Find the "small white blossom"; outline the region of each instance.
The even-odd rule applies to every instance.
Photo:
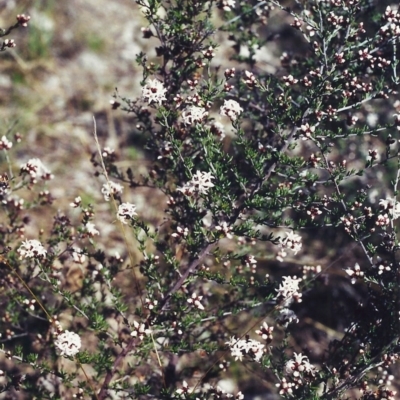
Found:
[[[276,290],[278,293],[275,299],[282,305],[286,307],[294,301],[298,303],[302,301],[301,299],[302,295],[299,290],[300,290],[299,284],[302,280],[301,278],[286,276],[283,277],[283,281]]]
[[[283,76],[283,79],[285,83],[285,86],[292,86],[298,83],[298,79],[296,79],[291,75],[287,75],[289,76]]]
[[[23,302],[24,304],[29,310],[34,311],[35,309],[36,300],[34,299],[29,299],[31,300],[25,299]]]
[[[221,8],[225,11],[231,11],[235,6],[235,0],[222,0],[221,3]]]
[[[152,333],[151,329],[146,328],[145,324],[141,324],[136,321],[133,322],[135,329],[131,332],[131,336],[133,337],[137,337],[141,340],[143,340],[144,337],[149,335]]]
[[[267,323],[265,321],[261,327],[260,325],[260,330],[256,330],[255,333],[261,336],[263,340],[264,340],[268,343],[271,343],[273,338],[272,331],[273,333],[274,327],[269,327]]]
[[[179,226],[177,226],[176,231],[171,234],[172,237],[177,238],[183,238],[188,236],[189,231],[187,227],[183,228]]]
[[[150,309],[148,310],[153,310],[158,304],[158,300],[146,298],[145,300],[145,304],[146,308]]]
[[[369,151],[368,149],[368,154],[367,159],[366,157],[367,162],[379,161],[380,157],[379,156],[378,150],[374,149],[370,149]]]
[[[210,188],[214,187],[214,184],[210,181],[215,178],[208,172],[204,172],[197,170],[196,174],[193,176],[192,180],[186,183],[182,188],[176,189],[180,191],[184,194],[188,196],[199,195],[204,194],[205,196]]]
[[[264,349],[265,345],[260,343],[256,340],[250,339],[236,339],[233,335],[229,341],[225,343],[230,347],[231,355],[237,360],[242,361],[244,355],[247,354],[253,358],[255,362],[260,362],[265,350]]]
[[[94,224],[90,222],[88,222],[85,226],[87,232],[90,237],[92,237],[100,234],[98,230],[96,229]]]
[[[189,107],[188,107],[183,111],[182,116],[183,120],[186,125],[191,125],[195,122],[202,122],[204,118],[208,115],[208,113],[203,107],[191,106]]]
[[[165,96],[165,95],[167,91],[164,86],[163,83],[155,79],[151,80],[149,80],[147,84],[142,89],[142,98],[150,104],[153,102],[161,105],[163,101],[167,100]]]
[[[109,201],[111,196],[115,196],[120,195],[123,191],[123,186],[118,183],[117,183],[110,181],[103,184],[103,189],[102,187],[101,191],[104,196],[105,201]]]
[[[306,140],[312,138],[312,136],[314,133],[316,128],[315,126],[311,126],[307,123],[303,125],[301,125],[300,130],[302,137],[303,140]]]
[[[278,388],[280,396],[281,395],[292,395],[293,392],[293,388],[297,385],[295,383],[286,381],[286,378],[282,378],[281,382],[274,385]]]
[[[204,306],[201,303],[201,301],[203,297],[204,296],[200,296],[195,293],[193,293],[191,297],[186,301],[190,304],[193,304],[195,307],[201,310],[204,310]]]
[[[182,388],[177,389],[175,392],[176,395],[180,397],[188,393],[189,391],[188,383],[185,381],[183,381],[182,386]]]
[[[388,265],[384,263],[380,263],[379,265],[374,265],[373,268],[378,268],[378,275],[382,275],[385,272],[391,271],[391,265]]]
[[[83,264],[85,262],[86,258],[85,253],[84,255],[83,250],[76,246],[72,248],[72,257],[75,263],[79,264]]]
[[[308,358],[300,353],[294,353],[294,358],[286,363],[285,366],[286,373],[292,375],[299,384],[301,381],[301,376],[305,374],[312,375],[312,377],[315,373],[315,367],[309,362]]]
[[[398,219],[400,216],[400,203],[398,202],[397,202],[395,198],[388,197],[385,199],[380,199],[379,204],[380,208],[384,210],[384,211],[388,211],[393,220]]]
[[[82,201],[80,196],[79,196],[75,198],[73,202],[69,204],[71,206],[69,207],[75,208],[79,207],[81,205],[81,201]]]
[[[358,263],[356,263],[353,269],[347,268],[349,269],[345,269],[345,272],[350,276],[352,285],[353,283],[354,285],[357,279],[357,278],[361,278],[364,276],[364,272],[360,270],[362,269]]]
[[[224,100],[224,104],[220,109],[220,114],[224,116],[228,116],[234,122],[243,111],[243,108],[241,108],[239,103],[234,100]]]
[[[9,48],[13,48],[16,47],[16,44],[14,40],[12,39],[5,39],[4,42],[4,46]]]
[[[280,244],[282,248],[282,251],[278,253],[277,259],[282,262],[284,257],[288,256],[287,255],[286,249],[289,249],[293,251],[295,256],[301,249],[302,247],[301,239],[302,240],[301,236],[296,234],[293,232],[288,232],[286,238],[280,238]]]
[[[120,220],[123,224],[127,224],[129,220],[133,219],[133,217],[138,214],[135,212],[136,208],[136,206],[130,203],[121,203],[123,204],[119,205],[117,216],[118,220]]]
[[[215,228],[216,230],[221,232],[222,233],[227,237],[225,238],[231,239],[233,238],[232,229],[232,227],[228,225],[226,221],[223,221],[221,224],[216,226]]]
[[[81,347],[81,340],[78,334],[69,331],[65,331],[57,336],[57,338],[54,343],[58,352],[62,356],[75,356],[79,351]]]
[[[257,269],[257,262],[256,258],[252,255],[246,255],[242,260],[242,262],[246,268],[249,268],[253,274],[256,273]]]
[[[102,153],[102,156],[105,158],[110,158],[115,157],[115,149],[113,149],[109,147],[105,147]]]
[[[388,214],[386,213],[382,215],[378,215],[375,224],[378,226],[386,226],[390,224],[390,219]]]
[[[22,165],[21,166],[21,173],[26,173],[30,175],[31,179],[31,183],[33,184],[37,182],[37,178],[39,178],[43,180],[49,180],[54,178],[54,177],[51,173],[43,164],[40,159],[36,158],[33,159],[31,159],[26,163]]]
[[[47,252],[44,248],[42,244],[37,240],[25,240],[17,251],[20,255],[20,259],[27,258],[46,258],[46,254]]]
[[[0,141],[0,150],[10,150],[12,148],[13,144],[12,142],[8,140],[6,136],[3,135]]]

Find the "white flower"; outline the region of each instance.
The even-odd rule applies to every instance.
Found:
[[[204,310],[204,306],[202,305],[200,301],[202,300],[203,296],[200,296],[195,293],[193,293],[191,298],[190,298],[186,301],[190,304],[192,304],[196,307],[201,310]]]
[[[146,328],[145,324],[141,324],[136,321],[133,322],[135,329],[131,332],[131,336],[133,337],[137,337],[141,340],[143,340],[144,337],[151,334],[152,333],[151,329]]]
[[[221,6],[224,11],[231,11],[231,9],[235,7],[235,0],[222,0],[221,2]]]
[[[76,246],[72,248],[72,257],[75,263],[79,264],[83,264],[85,261],[86,257],[82,250],[78,247]]]
[[[87,230],[88,235],[92,237],[96,235],[99,235],[99,231],[96,229],[94,224],[90,222],[88,222],[85,226],[86,232]]]
[[[104,196],[105,201],[109,201],[111,196],[115,196],[121,194],[123,190],[123,186],[118,183],[117,183],[110,181],[103,184],[103,189],[102,187],[101,191]]]
[[[79,196],[75,198],[73,202],[69,204],[71,206],[69,207],[75,208],[79,207],[81,205],[81,201],[82,201],[80,196]]]
[[[105,147],[102,153],[102,156],[105,158],[110,158],[115,157],[115,149],[113,149],[109,147]]]
[[[17,251],[20,255],[20,259],[25,258],[46,258],[46,254],[47,252],[42,245],[38,240],[25,240]]]
[[[175,392],[176,395],[180,397],[183,395],[187,394],[189,392],[188,383],[185,381],[183,381],[182,386],[182,388],[177,389]]]
[[[172,237],[177,238],[187,237],[189,231],[187,227],[183,228],[179,226],[177,226],[176,231],[171,234]]]
[[[150,104],[153,102],[161,105],[163,101],[167,100],[165,96],[165,95],[167,91],[164,86],[163,83],[155,79],[153,80],[149,80],[147,84],[142,89],[142,98]]]
[[[231,355],[237,360],[242,361],[244,355],[249,354],[256,362],[260,362],[261,358],[264,353],[264,349],[265,345],[255,340],[249,339],[236,339],[233,335],[229,341],[225,343],[230,347]]]
[[[232,231],[232,227],[228,225],[229,224],[225,221],[223,221],[220,225],[216,226],[215,229],[223,233],[228,239],[232,239],[233,237]]]
[[[294,352],[294,357],[293,359],[288,361],[285,366],[285,369],[288,374],[292,375],[296,378],[299,378],[301,374],[309,374],[314,375],[315,371],[315,367],[311,364],[306,356],[303,356],[300,352],[299,354],[295,353]]]
[[[188,196],[191,196],[195,194],[207,194],[208,190],[215,185],[210,181],[214,178],[211,173],[206,172],[202,172],[198,170],[193,176],[192,180],[188,182],[181,188],[176,189]]]
[[[191,106],[190,106],[183,111],[182,116],[183,120],[186,125],[191,125],[195,122],[201,122],[208,114],[208,113],[203,107]]]
[[[261,327],[260,325],[260,329],[255,331],[255,333],[261,336],[263,340],[267,341],[269,343],[272,341],[273,337],[272,333],[274,329],[275,328],[271,326],[271,328],[265,321]]]
[[[282,262],[284,257],[288,256],[287,255],[286,249],[289,249],[293,251],[295,256],[301,249],[302,247],[301,239],[302,240],[301,236],[296,234],[292,232],[288,232],[286,238],[280,238],[280,244],[282,248],[282,251],[278,253],[278,255],[277,259]]]
[[[302,295],[299,291],[299,284],[302,280],[301,278],[286,276],[283,277],[283,281],[280,285],[278,289],[275,289],[278,293],[275,299],[279,302],[280,305],[287,307],[293,300],[299,303],[303,300],[301,300]]]
[[[21,166],[21,173],[27,173],[30,175],[31,179],[31,183],[36,183],[38,177],[42,179],[43,180],[49,180],[54,178],[54,177],[51,173],[43,164],[40,159],[36,158],[32,159],[31,159],[26,163],[22,165]]]
[[[117,216],[118,220],[120,220],[123,224],[127,224],[129,220],[133,219],[133,217],[138,214],[135,212],[136,208],[136,206],[130,203],[121,203],[123,204],[119,205]]]
[[[228,116],[232,121],[235,121],[239,115],[243,112],[243,110],[240,106],[240,104],[234,100],[224,100],[224,104],[220,109],[220,114],[224,116]]]
[[[75,356],[79,351],[81,347],[81,340],[78,334],[69,331],[65,331],[58,336],[54,343],[58,351],[61,356]]]
[[[398,219],[400,216],[400,203],[395,200],[397,199],[394,198],[388,197],[385,199],[380,199],[379,204],[381,209],[385,210],[383,211],[388,211],[393,220]]]
[[[303,137],[303,141],[304,140],[311,138],[314,133],[316,128],[315,126],[311,126],[307,123],[303,125],[301,125],[300,129],[302,133]]]
[[[12,142],[8,140],[6,136],[3,135],[0,141],[0,150],[8,150],[12,148],[13,144]]]
[[[345,271],[351,278],[351,283],[354,285],[357,279],[357,278],[361,278],[364,276],[364,272],[360,270],[362,269],[358,263],[356,263],[353,269],[347,268],[349,269],[345,269]]]

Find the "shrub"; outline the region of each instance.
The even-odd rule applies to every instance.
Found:
[[[52,227],[31,240],[24,236],[27,215],[40,205],[44,211],[53,199],[46,189],[34,191],[54,176],[39,159],[32,158],[21,166],[18,176],[9,161],[9,176],[3,173],[1,195],[5,222],[1,225],[4,351],[3,391],[21,390],[31,398],[183,398],[191,399],[277,397],[304,399],[394,399],[396,391],[391,382],[399,356],[398,261],[397,219],[400,215],[398,195],[400,104],[396,97],[399,83],[397,53],[400,30],[400,12],[389,6],[380,10],[367,0],[298,1],[291,3],[272,1],[136,1],[148,24],[141,30],[144,37],[155,43],[155,58],[141,52],[136,59],[143,72],[141,98],[130,98],[115,92],[111,108],[131,113],[135,121],[132,136],[146,138],[146,173],[120,168],[116,151],[99,146],[91,161],[127,252],[121,256],[113,251],[113,241],[105,241],[95,222],[98,204],[88,204],[79,195],[70,204],[81,213],[77,223],[71,209],[52,216]],[[155,216],[128,200],[142,193],[159,210]],[[26,186],[37,196],[27,205],[15,193]],[[80,278],[73,290],[67,285],[66,275],[78,270]],[[11,142],[4,136],[0,146],[12,158]],[[2,50],[12,46],[4,41]]]

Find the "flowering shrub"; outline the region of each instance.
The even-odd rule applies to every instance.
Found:
[[[238,399],[259,397],[309,399],[395,399],[396,388],[393,382],[399,357],[398,220],[400,212],[398,199],[400,108],[397,89],[399,72],[397,55],[400,32],[400,12],[395,7],[375,8],[370,0],[282,1],[170,1],[136,0],[148,24],[142,30],[143,38],[156,41],[155,58],[140,52],[136,59],[143,73],[141,97],[129,98],[115,93],[111,105],[114,112],[128,111],[135,120],[135,129],[146,141],[147,173],[120,168],[117,152],[106,146],[91,158],[98,181],[99,204],[88,204],[83,192],[70,201],[70,208],[54,215],[40,214],[51,226],[34,234],[25,231],[29,214],[54,202],[48,187],[54,174],[37,158],[30,159],[17,170],[10,160],[19,138],[7,134],[0,143],[10,173],[2,172],[0,190],[4,220],[1,225],[2,342],[4,358],[1,376],[2,392],[25,392],[29,398],[160,399]],[[116,231],[124,242],[125,254],[115,253],[110,233],[102,232],[96,213],[104,205],[110,208]],[[157,202],[159,219],[148,217],[149,204],[140,206],[132,199],[144,187]],[[29,17],[18,15],[16,24],[0,34],[6,36],[15,28],[28,25]],[[28,202],[17,194],[25,187],[36,197]],[[77,270],[79,278],[73,289],[65,277]],[[16,43],[7,38],[0,49],[9,51]]]

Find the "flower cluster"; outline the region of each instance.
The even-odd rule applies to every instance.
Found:
[[[24,14],[18,14],[16,18],[18,23],[23,27],[27,27],[28,25],[29,20],[30,22],[31,17]]]
[[[282,262],[283,260],[287,255],[286,249],[290,249],[295,255],[301,250],[302,246],[302,240],[301,236],[296,234],[293,232],[288,232],[286,238],[280,238],[280,243],[281,249],[278,253],[277,258],[278,261]]]
[[[51,173],[43,164],[40,159],[37,158],[31,159],[26,163],[20,166],[21,174],[29,174],[31,179],[31,184],[33,184],[37,183],[37,178],[39,178],[43,180],[49,180],[54,178],[54,177]]]
[[[71,250],[71,254],[74,262],[78,264],[82,264],[85,262],[86,258],[86,257],[82,249],[81,249],[76,246],[74,246]]]
[[[101,191],[104,196],[105,201],[109,201],[111,197],[119,196],[123,191],[123,186],[118,183],[110,181],[106,183],[102,187]]]
[[[196,122],[202,122],[204,118],[208,115],[208,112],[202,107],[194,106],[190,106],[184,110],[182,114],[182,118],[185,124],[187,125],[191,125]]]
[[[357,263],[356,263],[353,269],[347,268],[349,269],[345,269],[345,271],[351,278],[351,283],[354,284],[355,284],[356,281],[364,276],[364,272],[362,271],[361,270],[360,265]]]
[[[203,297],[203,296],[198,295],[195,293],[193,293],[191,297],[187,299],[187,301],[189,304],[193,304],[194,306],[200,310],[204,310],[204,306],[202,305],[201,301]]]
[[[214,187],[214,184],[210,181],[215,178],[211,173],[197,170],[196,174],[191,177],[193,178],[182,187],[177,189],[187,196],[203,195],[207,194],[210,188]]]
[[[135,321],[133,322],[134,328],[131,333],[131,336],[139,338],[141,340],[143,340],[145,336],[147,336],[151,334],[152,333],[151,329],[148,328],[147,329],[145,324]]]
[[[229,346],[231,353],[232,357],[236,360],[242,361],[244,356],[247,354],[256,362],[260,362],[263,355],[265,351],[265,345],[255,340],[247,338],[245,339],[236,339],[233,335],[229,341],[225,343]]]
[[[168,100],[165,96],[167,90],[164,86],[163,83],[155,79],[148,81],[147,85],[145,85],[142,89],[142,98],[150,104],[154,102],[154,103],[158,103],[161,106],[162,102]]]
[[[233,100],[224,100],[224,104],[221,106],[220,110],[220,114],[224,116],[228,116],[232,121],[236,121],[237,119],[243,111],[243,109],[237,101]]]
[[[90,222],[89,222],[87,223],[86,223],[85,227],[86,233],[90,236],[88,237],[93,237],[100,234],[100,232],[96,229],[94,224]]]
[[[10,150],[12,148],[13,144],[12,142],[8,140],[6,136],[3,135],[0,141],[0,150]]]
[[[296,385],[292,382],[288,382],[286,378],[284,377],[283,377],[280,382],[276,384],[276,386],[278,389],[279,394],[285,396],[285,395],[289,395],[289,396],[293,394],[293,391]]]
[[[20,259],[26,258],[30,259],[35,258],[42,259],[46,258],[47,251],[44,248],[40,241],[36,240],[25,240],[21,245],[17,251],[20,256]]]
[[[300,353],[294,353],[294,358],[288,361],[285,365],[285,369],[287,374],[292,376],[297,385],[303,383],[303,377],[310,377],[315,375],[316,370],[314,366],[309,362],[308,358]]]
[[[123,203],[119,205],[118,210],[117,217],[123,224],[127,224],[136,214],[137,216],[136,210],[136,206],[130,203]]]
[[[54,343],[57,351],[61,356],[72,357],[76,355],[79,351],[81,347],[81,339],[79,335],[73,332],[67,330],[67,331],[57,335],[57,337]]]
[[[393,220],[398,219],[400,216],[400,203],[396,201],[396,199],[389,197],[385,198],[387,199],[380,199],[379,204],[381,210],[388,213]]]
[[[256,330],[255,333],[261,336],[264,341],[268,344],[272,342],[273,337],[272,333],[274,329],[274,327],[270,327],[265,321],[262,326],[261,325],[260,330]]]
[[[221,8],[225,11],[231,11],[235,6],[235,0],[221,0],[220,4],[220,8]]]
[[[283,277],[283,281],[276,290],[278,293],[276,297],[277,302],[282,306],[286,307],[294,301],[300,304],[302,295],[300,291],[299,283],[303,280],[301,278],[287,276]]]
[[[74,208],[78,208],[81,204],[82,200],[80,196],[79,196],[75,198],[73,202],[69,204],[70,206],[70,207]]]

